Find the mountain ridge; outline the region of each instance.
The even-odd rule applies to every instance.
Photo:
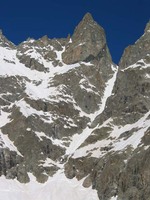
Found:
[[[60,185],[59,177],[65,185],[70,178],[70,185],[79,183],[78,191],[82,190],[81,195],[75,197],[75,199],[83,200],[87,194],[89,200],[93,199],[108,200],[126,200],[130,199],[147,200],[149,195],[148,184],[150,180],[148,174],[149,159],[147,157],[149,150],[149,130],[150,104],[149,99],[150,95],[149,90],[150,85],[149,78],[150,54],[149,43],[150,39],[149,28],[149,23],[146,27],[144,35],[133,45],[125,50],[118,66],[113,63],[107,44],[104,29],[95,22],[91,15],[88,12],[76,28],[72,36],[68,36],[68,38],[54,39],[50,39],[46,36],[37,40],[29,39],[16,46],[15,46],[4,37],[1,31],[0,44],[0,146],[0,173],[1,177],[0,182],[5,177],[8,179],[16,179],[21,183],[30,184],[32,182],[40,187],[52,187],[53,179],[58,185],[58,187],[61,191],[66,190]],[[29,198],[32,199],[44,195],[41,190],[39,195],[31,190],[33,186],[28,190],[30,191]],[[47,199],[57,200],[61,197],[57,194],[52,195],[47,193]],[[69,192],[63,193],[63,198],[68,200],[72,197],[67,197],[67,194],[75,194],[66,189]],[[4,190],[0,191],[6,200],[10,198],[5,196]],[[22,200],[27,198],[24,194]],[[10,191],[14,196],[13,192],[10,187]]]

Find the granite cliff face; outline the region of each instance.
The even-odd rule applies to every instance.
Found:
[[[150,103],[149,99],[150,95],[150,44],[150,26],[148,22],[143,36],[133,45],[126,48],[120,61],[119,67],[113,63],[107,45],[105,33],[102,27],[97,24],[88,12],[76,28],[72,36],[67,38],[55,39],[50,39],[46,36],[36,40],[30,38],[17,46],[6,39],[2,32],[0,34],[0,175],[4,176],[8,179],[16,179],[22,183],[27,183],[31,182],[31,174],[35,176],[37,182],[46,184],[49,179],[55,180],[55,177],[65,175],[70,181],[76,179],[88,191],[89,187],[93,191],[97,190],[97,196],[95,197],[88,195],[87,200],[93,199],[108,200],[127,200],[131,199],[142,200],[149,200],[149,185],[150,179],[149,168],[150,164],[149,159]],[[49,193],[47,199],[57,200],[56,193],[53,197]],[[74,199],[83,199],[82,195]],[[67,199],[67,191],[66,195],[62,198]],[[31,198],[37,198],[36,194]]]
[[[98,59],[97,60],[102,57],[102,55],[106,53],[106,51],[108,52],[108,47],[107,47],[105,34],[103,28],[98,25],[93,19],[91,15],[92,14],[87,13],[84,17],[83,19],[76,28],[73,35],[68,42],[65,47],[65,51],[62,55],[62,57],[65,63],[67,64],[71,64],[76,63],[82,61],[93,61],[94,59]],[[107,53],[106,57],[107,56],[110,60],[110,56],[109,53]]]

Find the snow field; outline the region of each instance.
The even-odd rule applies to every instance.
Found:
[[[30,182],[26,184],[22,184],[20,183],[16,180],[7,180],[4,176],[0,177],[0,199],[3,200],[35,200],[33,199],[40,200],[70,200],[84,200],[82,199],[91,200],[99,200],[96,190],[94,190],[90,187],[85,189],[82,185],[83,181],[84,180],[78,181],[74,178],[75,179],[67,179],[63,173],[59,172],[58,173],[53,176],[55,177],[50,177],[46,183],[42,184],[36,182],[35,177],[31,174],[29,174],[30,178]]]

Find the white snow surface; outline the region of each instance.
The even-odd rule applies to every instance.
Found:
[[[32,174],[29,174],[30,178],[30,182],[26,184],[22,184],[20,183],[16,180],[9,180],[4,177],[4,176],[0,177],[0,199],[3,200],[35,200],[33,199],[40,200],[71,200],[84,200],[82,199],[91,200],[99,200],[96,190],[93,190],[90,186],[89,188],[85,188],[82,186],[83,180],[79,181],[76,180],[78,179],[67,179],[64,174],[65,173],[58,172],[58,173],[53,176],[55,177],[50,177],[46,183],[42,184],[38,183],[35,178]]]
[[[90,114],[91,123],[98,115],[99,115],[104,111],[107,100],[111,95],[113,90],[116,79],[117,74],[118,70],[118,66],[114,67],[112,64],[111,67],[114,73],[112,77],[107,81],[103,96],[101,102],[100,106],[99,107],[98,111],[97,111],[94,113]]]
[[[117,200],[118,196],[115,196],[111,197],[111,199],[109,200]]]

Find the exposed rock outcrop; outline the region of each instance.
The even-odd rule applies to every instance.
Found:
[[[87,62],[91,61],[95,59],[100,60],[105,52],[107,52],[107,56],[111,59],[106,42],[106,38],[105,36],[104,29],[97,24],[93,19],[91,15],[92,14],[87,13],[79,24],[76,28],[72,36],[69,41],[66,45],[64,53],[62,55],[63,61],[67,64],[71,64],[76,63],[80,61],[84,61]]]
[[[134,45],[131,45],[126,48],[123,54],[119,63],[120,68],[124,69],[125,68],[141,60],[142,59],[149,62],[150,44],[150,22],[148,22],[145,29],[144,34],[138,39]]]

